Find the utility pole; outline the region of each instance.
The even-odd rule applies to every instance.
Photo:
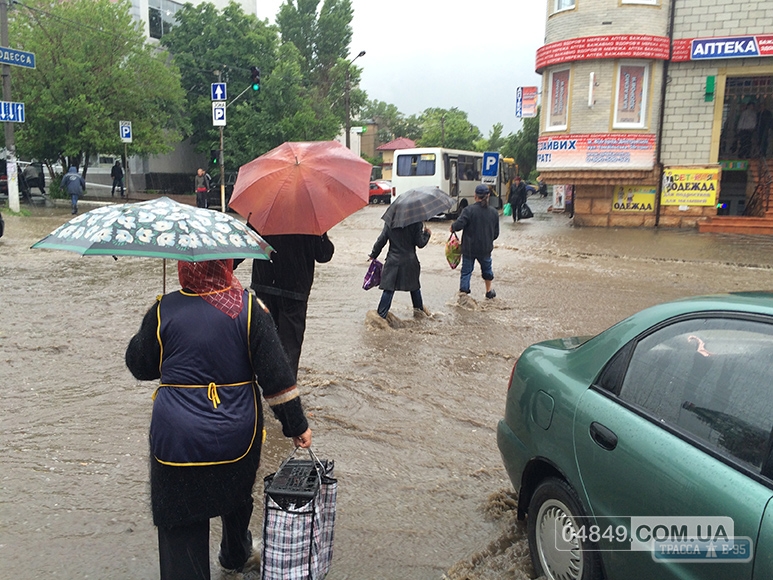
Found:
[[[219,154],[220,186],[221,212],[226,212],[225,189],[224,153],[224,128],[221,124],[219,128]],[[219,83],[222,82],[222,71],[218,70],[217,73]]]
[[[347,149],[350,149],[351,116],[350,89],[350,68],[352,63],[358,58],[363,56],[367,53],[363,50],[347,63],[345,74],[345,141]]]
[[[20,212],[14,131],[14,123],[7,120],[4,124],[6,159],[6,168],[9,210],[16,212]],[[8,6],[11,0],[0,0],[0,45],[7,48],[9,41],[8,30]],[[2,96],[4,101],[11,102],[11,78],[10,65],[2,64]]]

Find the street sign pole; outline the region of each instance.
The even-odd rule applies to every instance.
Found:
[[[220,177],[220,190],[221,212],[226,212],[225,199],[224,151],[224,129],[223,125],[219,125],[219,155]],[[218,70],[217,72],[218,78],[218,83],[222,83],[222,72]]]
[[[17,172],[16,167],[16,158],[14,128],[14,122],[4,122],[4,129],[6,156],[6,168],[9,209],[18,213],[20,209]],[[0,0],[0,46],[8,46],[9,37],[8,32],[8,2]],[[4,101],[11,101],[11,78],[10,65],[2,64],[2,95]]]

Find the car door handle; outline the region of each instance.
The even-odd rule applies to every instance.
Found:
[[[589,429],[591,438],[602,448],[609,451],[614,450],[618,444],[618,439],[615,433],[603,425],[597,422],[592,422]]]

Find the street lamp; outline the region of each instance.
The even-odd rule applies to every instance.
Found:
[[[347,63],[345,74],[345,111],[346,115],[345,122],[345,142],[348,149],[350,148],[351,113],[350,92],[350,65],[358,58],[363,56],[367,53],[363,50]]]

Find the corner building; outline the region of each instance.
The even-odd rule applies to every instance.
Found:
[[[542,109],[537,169],[549,184],[574,186],[573,205],[575,225],[609,227],[702,227],[722,219],[739,221],[746,217],[746,224],[766,219],[771,187],[769,164],[773,155],[773,129],[763,130],[773,106],[773,0],[750,0],[742,4],[729,0],[548,0],[545,44],[536,53],[536,71],[542,75]],[[773,206],[770,227],[773,234]]]

